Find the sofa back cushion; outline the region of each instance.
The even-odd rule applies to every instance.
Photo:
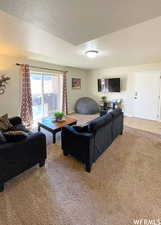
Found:
[[[119,108],[113,110],[109,113],[111,114],[113,118],[117,117],[122,114],[122,110]]]
[[[98,117],[90,122],[88,126],[89,132],[95,132],[100,128],[104,126],[110,122],[111,122],[112,118],[112,115],[110,114],[105,114],[104,116],[100,117]]]
[[[110,122],[106,124],[106,125],[99,128],[95,134],[94,139],[95,137],[94,144],[95,160],[109,147],[112,142],[112,121],[110,121]]]
[[[6,131],[12,128],[13,126],[10,122],[8,118],[8,114],[6,114],[0,117],[0,130],[5,131]]]

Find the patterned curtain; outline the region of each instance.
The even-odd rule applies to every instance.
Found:
[[[66,114],[64,115],[68,115],[68,103],[67,88],[67,72],[64,72],[63,77],[63,99],[62,104],[63,102],[62,107],[62,111]]]
[[[21,108],[21,117],[23,122],[27,127],[31,127],[33,121],[32,108],[32,100],[31,89],[30,76],[30,72],[29,65],[23,64],[21,66],[22,84],[22,91]]]

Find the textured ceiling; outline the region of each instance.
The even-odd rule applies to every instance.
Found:
[[[31,22],[33,24],[58,37],[62,39],[75,45],[77,45],[96,38],[106,35],[110,33],[142,22],[153,18],[161,15],[161,0],[92,0],[15,0],[0,0],[0,9],[25,21]]]
[[[116,32],[107,35],[91,41],[82,44],[78,46],[73,45],[39,28],[32,24],[24,22],[17,18],[0,11],[0,54],[2,55],[24,57],[55,64],[77,67],[87,69],[109,68],[112,67],[125,66],[161,62],[161,17],[156,18]],[[100,51],[97,57],[93,59],[87,58],[85,52],[90,49],[96,49]]]

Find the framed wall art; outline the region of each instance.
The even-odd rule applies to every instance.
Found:
[[[81,87],[81,79],[79,78],[72,78],[72,88],[75,89],[80,89]]]

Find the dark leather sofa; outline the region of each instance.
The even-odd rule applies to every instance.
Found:
[[[46,139],[45,135],[39,132],[35,133],[33,133],[27,129],[22,125],[21,118],[19,117],[15,117],[10,119],[10,123],[15,127],[15,130],[19,130],[24,131],[28,133],[28,137],[21,141],[13,143],[8,143],[0,144],[0,191],[4,191],[4,183],[10,179],[16,176],[22,172],[32,167],[37,164],[41,167],[45,164],[46,154]]]
[[[110,112],[105,113],[99,117],[91,121],[87,126],[81,127],[76,126],[74,127],[68,126],[64,126],[62,130],[62,148],[64,155],[68,155],[69,154],[73,156],[85,164],[87,173],[88,172],[92,171],[91,170],[92,165],[96,160],[111,144],[117,136],[122,134],[123,132],[123,112],[119,109],[115,109]]]

